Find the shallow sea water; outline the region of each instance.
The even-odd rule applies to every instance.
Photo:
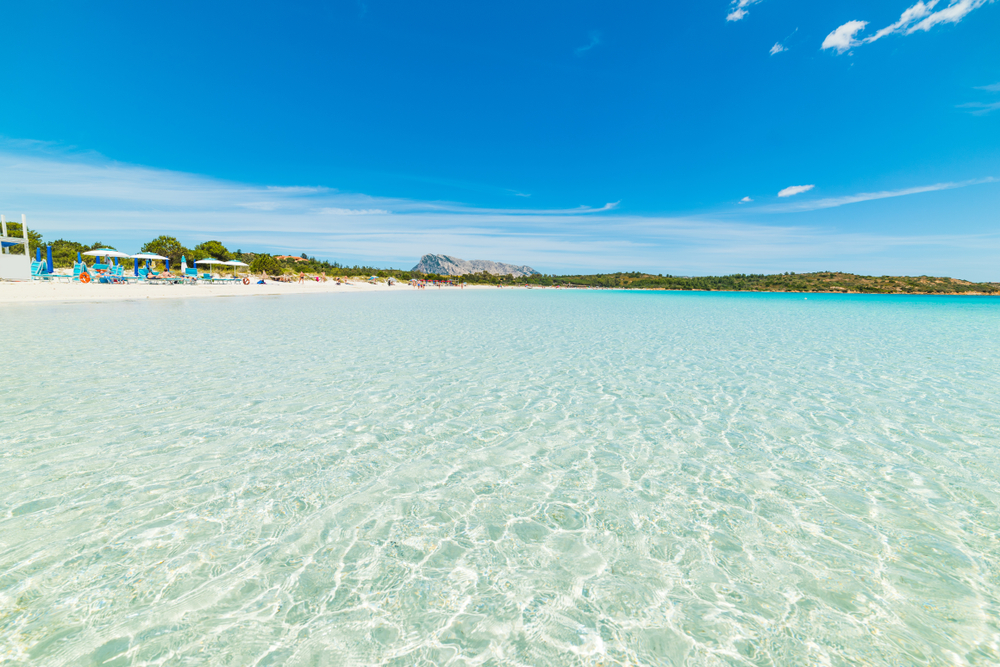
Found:
[[[0,387],[0,661],[5,665],[996,665],[1000,656],[1000,300],[980,298],[430,290],[421,292],[3,307],[0,329],[6,350]]]

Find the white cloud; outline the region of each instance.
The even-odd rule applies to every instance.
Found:
[[[739,203],[748,203],[753,202],[753,199],[748,196],[745,196],[745,197],[741,199]]]
[[[584,55],[584,54],[602,43],[602,37],[600,31],[591,31],[589,34],[589,43],[574,50],[575,55],[580,56]]]
[[[851,21],[843,25],[826,37],[822,45],[823,49],[832,48],[841,53],[861,44],[868,44],[894,33],[909,35],[919,31],[928,31],[935,26],[944,23],[957,23],[974,10],[994,0],[953,0],[944,8],[937,11],[933,11],[939,4],[941,0],[931,0],[927,2],[921,1],[905,9],[897,21],[862,40],[855,39],[857,33],[865,28],[868,22],[858,21]]]
[[[390,211],[382,209],[353,209],[333,207],[327,207],[318,209],[317,213],[321,215],[350,216],[373,215],[390,215]]]
[[[937,235],[841,231],[819,227],[720,219],[719,215],[634,215],[617,212],[617,204],[561,209],[484,209],[453,203],[381,198],[323,188],[271,188],[115,162],[90,154],[66,154],[22,143],[16,151],[7,142],[0,144],[0,200],[7,216],[27,213],[29,225],[51,240],[61,237],[90,243],[100,239],[121,250],[136,250],[152,237],[167,233],[190,245],[216,238],[232,248],[294,255],[302,252],[332,260],[410,268],[422,254],[430,252],[524,263],[546,272],[641,270],[687,275],[776,272],[811,267],[913,275],[930,272],[994,280],[1000,237],[991,222],[995,207],[988,207],[986,221],[966,220],[955,231]],[[821,207],[918,191],[910,191],[864,194],[837,200],[820,200]],[[787,202],[785,208],[741,207],[734,216],[793,210],[798,203]],[[273,211],[246,205],[262,202],[277,204]],[[959,187],[963,184],[942,184],[930,188]],[[815,209],[816,201],[801,203]]]
[[[265,190],[272,192],[277,192],[285,194],[319,194],[333,192],[337,191],[330,188],[313,186],[266,186]]]
[[[769,53],[772,56],[787,50],[779,41],[771,48]]]
[[[928,31],[936,25],[943,23],[956,23],[960,21],[970,12],[994,0],[954,0],[947,7],[929,15],[918,23],[906,29],[906,34],[910,34],[919,30]],[[931,3],[931,7],[937,3]]]
[[[862,193],[840,197],[828,198],[796,203],[784,204],[763,209],[768,212],[803,212],[837,207],[849,204],[937,191],[955,189],[975,185],[998,182],[992,176],[987,178],[958,182],[948,182],[889,191],[884,191],[869,193]],[[805,186],[809,189],[813,186]]]
[[[974,115],[983,115],[991,112],[1000,109],[1000,102],[988,103],[973,102],[957,105],[958,108],[972,109],[971,113]]]
[[[816,186],[814,185],[800,185],[798,186],[791,186],[783,189],[778,193],[778,197],[782,197],[782,198],[794,196],[811,190]]]
[[[914,23],[927,16],[938,3],[939,0],[932,0],[927,3],[920,1],[905,10],[897,22],[878,31],[873,35],[865,39],[863,43],[870,43],[895,32],[907,31],[912,27]]]
[[[855,39],[855,35],[860,31],[864,29],[868,23],[865,21],[852,20],[842,25],[828,35],[824,40],[821,47],[823,49],[834,49],[839,53],[843,53],[860,44],[861,42]]]
[[[979,102],[971,102],[963,104],[957,105],[957,108],[970,109],[973,115],[984,115],[996,110],[1000,109],[1000,102],[993,102],[989,103]],[[990,85],[975,87],[976,90],[981,90],[989,92],[1000,92],[1000,83]]]
[[[726,17],[726,21],[738,21],[743,19],[748,14],[746,8],[761,1],[762,0],[732,0],[730,13]]]

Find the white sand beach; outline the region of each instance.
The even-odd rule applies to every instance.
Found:
[[[372,283],[359,279],[340,283],[330,280],[326,282],[307,281],[303,283],[285,283],[270,281],[263,285],[235,283],[216,283],[176,285],[168,284],[114,284],[50,282],[0,282],[0,303],[53,302],[79,302],[210,297],[267,296],[297,294],[381,292],[392,291],[418,291],[407,283],[397,283],[390,286],[383,282]],[[468,285],[463,289],[497,289],[492,286],[482,285]],[[439,289],[458,290],[458,286],[447,286]],[[439,287],[427,285],[427,290],[437,290]]]

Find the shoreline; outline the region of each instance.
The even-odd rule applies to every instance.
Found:
[[[306,294],[365,293],[415,291],[408,283],[398,283],[391,286],[384,283],[373,284],[363,280],[347,280],[341,284],[331,281],[324,283],[311,282],[293,283],[269,282],[264,285],[235,283],[223,284],[176,285],[127,284],[121,285],[26,282],[0,282],[0,304],[39,303],[70,303],[200,298],[271,296]],[[975,292],[879,292],[756,290],[682,290],[659,288],[641,288],[570,286],[540,286],[508,285],[502,289],[518,289],[659,292],[744,294],[847,295],[872,296],[981,296],[998,297],[997,293]],[[498,289],[492,284],[469,284],[464,289]],[[443,287],[438,289],[459,290],[459,287]]]
[[[391,286],[384,283],[373,284],[362,280],[346,281],[338,285],[335,281],[295,283],[268,282],[264,285],[235,283],[190,285],[120,284],[89,284],[57,282],[0,282],[0,304],[33,303],[71,303],[198,298],[271,296],[298,294],[355,293],[396,292],[414,290],[409,284],[399,283]],[[479,289],[493,286],[467,285],[465,289]]]

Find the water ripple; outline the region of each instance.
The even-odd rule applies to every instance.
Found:
[[[321,665],[325,664],[602,665],[997,664],[1000,660],[1000,336],[1000,301],[971,298],[912,298],[535,292],[439,292],[8,308],[1,328],[10,351],[0,386],[0,661],[13,665]]]

